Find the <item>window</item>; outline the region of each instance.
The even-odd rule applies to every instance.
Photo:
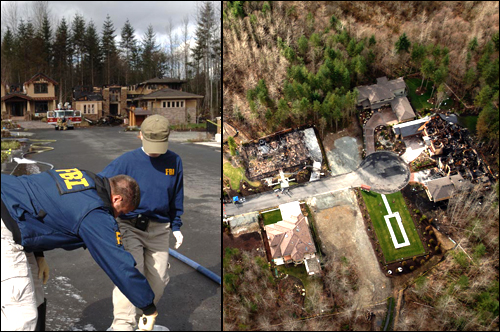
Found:
[[[167,107],[166,106],[166,102],[163,102],[163,108]]]
[[[95,111],[94,104],[92,104],[92,114],[95,114]]]
[[[87,112],[86,105],[84,105],[84,114],[88,113]]]
[[[167,103],[168,106],[166,107],[170,108],[171,107],[170,104],[171,106],[170,102],[167,102]]]
[[[179,101],[176,102],[176,107],[179,107]]]
[[[41,83],[38,83],[34,84],[34,91],[36,94],[47,93],[48,93],[48,84]]]
[[[184,107],[184,101],[181,101],[181,107]]]

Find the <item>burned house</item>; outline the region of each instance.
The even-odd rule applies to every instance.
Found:
[[[488,186],[490,172],[488,167],[484,163],[472,143],[468,130],[452,122],[448,122],[438,115],[434,115],[423,126],[423,139],[430,156],[437,160],[439,167],[447,176],[459,174],[464,179],[468,180],[474,183],[480,182]]]
[[[287,171],[292,171],[300,169],[307,165],[312,165],[314,161],[322,162],[321,152],[313,128],[304,130],[290,129],[284,130],[243,145],[242,148],[242,156],[246,165],[246,176],[250,179],[261,179],[276,176],[280,170]]]

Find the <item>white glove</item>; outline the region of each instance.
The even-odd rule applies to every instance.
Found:
[[[49,267],[44,258],[45,257],[36,257],[36,259],[39,271],[38,274],[38,278],[41,279],[42,279],[43,276],[43,284],[46,284],[49,277]]]
[[[183,236],[181,232],[179,231],[174,231],[173,234],[174,238],[175,236],[176,242],[175,249],[178,249],[181,245],[183,241]]]
[[[140,331],[150,331],[154,328],[154,324],[158,315],[158,312],[156,312],[152,315],[142,315],[139,320],[138,329]]]

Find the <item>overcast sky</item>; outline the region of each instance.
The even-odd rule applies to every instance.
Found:
[[[183,18],[188,17],[190,26],[189,31],[190,39],[194,38],[196,25],[196,9],[198,5],[201,9],[202,2],[198,1],[94,1],[49,1],[50,14],[58,23],[64,17],[67,22],[72,22],[76,13],[81,14],[87,24],[92,18],[99,34],[101,34],[103,25],[108,13],[114,25],[117,41],[120,40],[121,29],[128,18],[135,31],[137,40],[140,41],[151,24],[159,42],[166,46],[167,43],[166,30],[169,20],[172,20],[173,33],[178,35],[180,41],[182,38],[182,22]],[[26,21],[25,13],[30,11],[26,10],[33,1],[1,1],[2,13],[2,31],[4,31],[4,7],[10,3],[17,3],[19,7],[18,11]],[[220,8],[220,2],[215,0],[214,4],[216,8]],[[55,32],[56,28],[53,26],[51,31]],[[220,14],[216,9],[216,15]],[[191,47],[195,43],[191,41]]]

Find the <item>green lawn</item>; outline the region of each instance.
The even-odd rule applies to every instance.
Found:
[[[367,193],[362,191],[363,198],[368,209],[373,226],[387,263],[403,258],[407,258],[424,254],[425,252],[424,248],[401,193],[399,192],[385,196],[391,208],[392,212],[399,212],[403,226],[410,242],[409,246],[399,248],[395,248],[385,221],[384,216],[388,214],[381,195],[373,192]],[[391,218],[390,221],[399,244],[403,242],[403,237],[395,218]],[[395,203],[391,202],[395,199]]]
[[[268,225],[271,224],[276,223],[283,220],[280,209],[278,209],[270,212],[262,213],[263,221],[264,225]]]
[[[430,98],[432,90],[432,86],[433,82],[431,80],[427,85],[428,88],[426,93],[421,96],[416,94],[415,92],[418,87],[420,87],[422,80],[418,78],[410,78],[404,81],[407,85],[409,90],[408,92],[408,96],[411,100],[412,105],[415,109],[415,111],[422,111],[426,108],[431,108],[434,106],[426,101]],[[428,81],[424,81],[424,88],[427,82]]]
[[[251,186],[258,187],[261,183],[257,181],[249,181],[245,175],[245,170],[243,167],[235,168],[232,166],[230,162],[227,162],[223,164],[223,171],[224,177],[226,177],[230,179],[230,184],[232,189],[237,190],[239,189],[241,180],[247,181]]]

